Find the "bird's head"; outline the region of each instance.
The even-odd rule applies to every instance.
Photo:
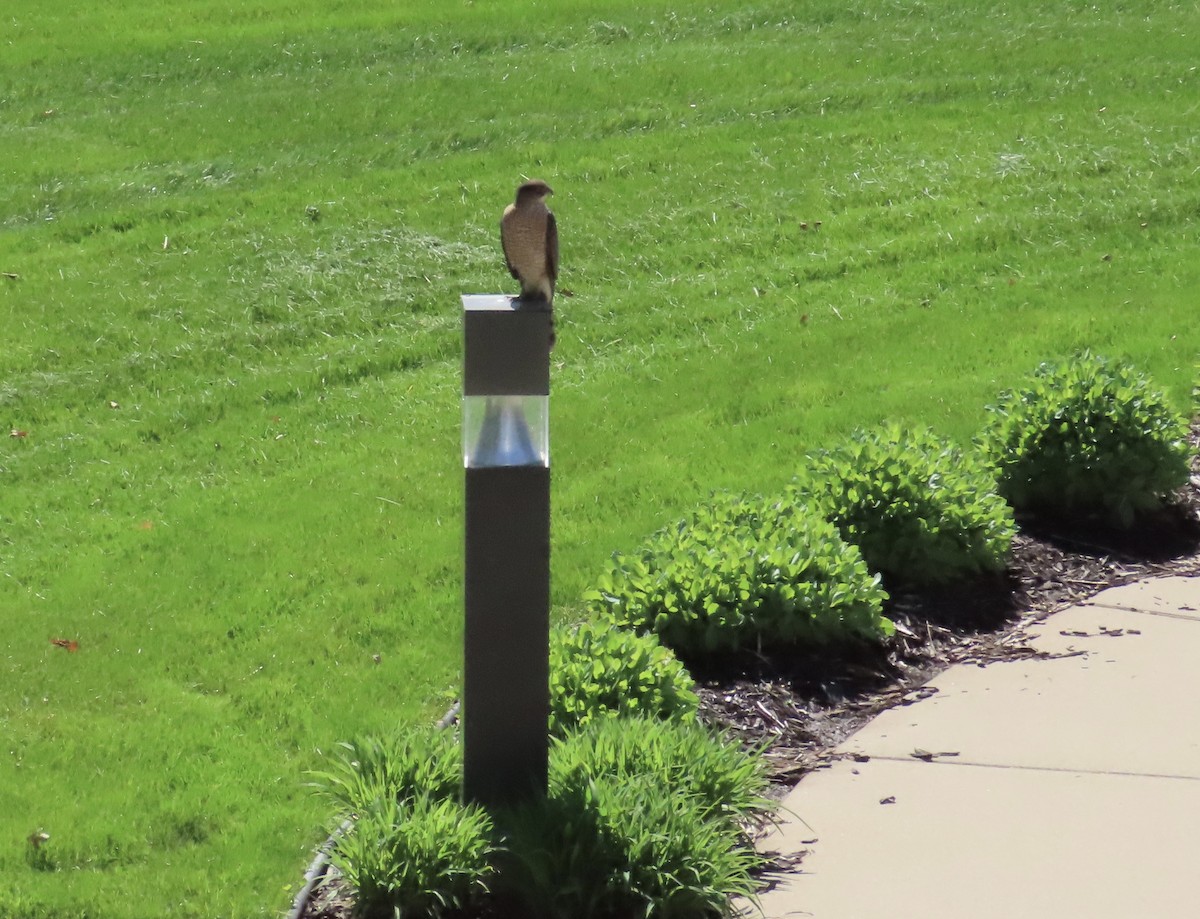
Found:
[[[516,200],[517,204],[538,202],[553,194],[553,191],[547,183],[541,180],[534,179],[523,183],[517,188]]]

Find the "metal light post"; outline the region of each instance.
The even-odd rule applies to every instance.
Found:
[[[465,471],[465,621],[463,711],[464,795],[468,800],[487,806],[502,805],[545,792],[547,776],[549,697],[548,648],[549,614],[550,479],[548,425],[550,314],[548,307],[499,295],[464,295],[464,393],[463,448]]]

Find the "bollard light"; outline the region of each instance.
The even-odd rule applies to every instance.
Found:
[[[465,615],[462,731],[465,798],[485,806],[500,806],[545,792],[548,754],[549,674],[548,656],[550,515],[549,420],[549,348],[552,318],[546,306],[499,295],[464,295],[464,337],[463,457],[465,470]]]

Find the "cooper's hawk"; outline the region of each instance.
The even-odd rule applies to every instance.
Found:
[[[513,277],[521,283],[521,299],[545,302],[547,308],[551,307],[558,270],[559,250],[555,217],[546,205],[545,199],[554,192],[543,180],[529,180],[518,187],[514,204],[507,205],[501,220],[501,241],[507,265]]]

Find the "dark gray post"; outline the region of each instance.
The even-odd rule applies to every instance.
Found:
[[[501,295],[464,295],[465,622],[463,712],[464,793],[467,800],[490,807],[545,793],[547,777],[549,694],[548,651],[549,612],[550,478],[547,435],[551,314],[542,304],[526,304]]]

